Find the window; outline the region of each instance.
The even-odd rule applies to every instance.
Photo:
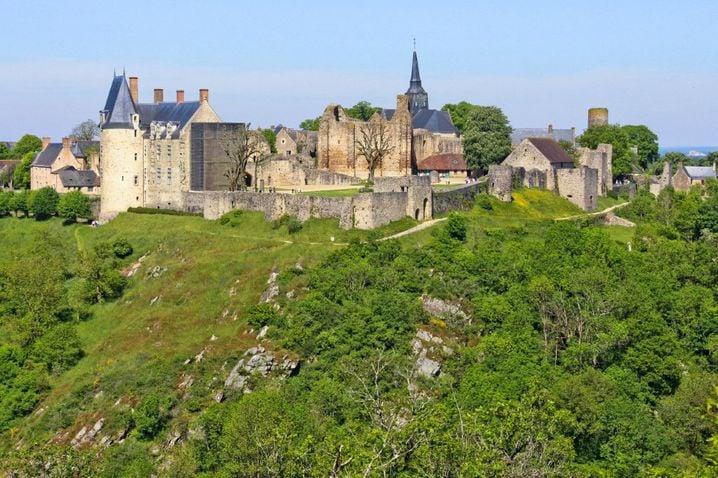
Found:
[[[138,176],[134,176],[134,185],[137,186],[138,184]]]
[[[134,159],[136,162],[138,158],[138,154],[136,153],[134,153]]]
[[[281,144],[285,144],[285,139],[282,139],[281,142]]]

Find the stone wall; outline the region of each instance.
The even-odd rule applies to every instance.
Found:
[[[490,165],[487,180],[489,193],[504,202],[509,202],[512,200],[513,180],[513,166],[500,164]]]
[[[555,190],[556,185],[554,175],[549,173],[554,169],[552,165],[543,154],[528,140],[524,140],[520,145],[513,149],[509,156],[501,164],[515,168],[522,168],[526,171],[536,170],[545,172],[545,183],[543,187],[550,190]]]
[[[558,194],[564,197],[584,210],[592,210],[597,208],[598,185],[599,181],[598,170],[583,166],[583,167],[571,169],[558,169],[556,172]]]
[[[303,221],[312,218],[339,218],[340,227],[347,229],[354,227],[361,229],[372,229],[405,217],[408,208],[409,194],[398,192],[362,193],[352,197],[324,197],[289,194],[246,192],[201,191],[185,193],[185,208],[188,212],[201,213],[207,219],[213,220],[234,209],[239,209],[262,212],[267,220],[275,220],[286,214],[293,215]]]
[[[613,147],[609,144],[599,144],[595,150],[587,148],[578,148],[580,165],[598,170],[599,185],[599,194],[605,197],[607,193],[611,188],[613,182],[612,171],[612,157]]]
[[[689,192],[693,183],[690,177],[686,172],[683,166],[683,164],[679,163],[676,169],[677,169],[676,173],[672,176],[672,184],[675,190],[681,192]]]
[[[349,118],[342,107],[336,104],[331,104],[325,110],[321,118],[318,139],[317,162],[318,168],[361,178],[367,178],[369,173],[366,159],[361,156],[357,147],[357,142],[361,137],[362,128],[366,128],[368,123]],[[375,171],[375,176],[396,176],[412,174],[411,152],[412,148],[412,117],[408,107],[408,97],[400,94],[397,98],[397,107],[393,117],[389,120],[381,118],[376,118],[369,121],[377,121],[385,127],[392,149]]]
[[[433,155],[438,154],[450,153],[455,154],[463,154],[463,141],[461,137],[450,133],[433,133],[425,129],[415,129],[413,132],[413,150],[414,164],[418,164],[426,158]]]
[[[406,208],[406,215],[418,220],[422,220],[431,219],[433,208],[432,203],[433,193],[429,176],[402,176],[398,177],[383,177],[375,178],[373,189],[375,193],[404,193],[407,195]]]
[[[468,210],[472,208],[475,202],[476,197],[483,192],[487,192],[488,186],[487,181],[481,181],[462,186],[455,189],[439,191],[434,192],[433,197],[433,216],[457,210]]]

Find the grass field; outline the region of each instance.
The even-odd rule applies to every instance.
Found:
[[[309,196],[330,197],[350,197],[355,195],[359,193],[359,188],[349,188],[345,189],[328,190],[314,191],[305,191],[298,194]]]

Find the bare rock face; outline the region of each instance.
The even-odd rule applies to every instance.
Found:
[[[279,286],[277,283],[278,273],[276,267],[273,267],[269,278],[267,282],[268,287],[267,288],[262,295],[260,299],[260,303],[273,303],[279,294]]]
[[[244,357],[234,366],[224,383],[224,389],[242,390],[246,392],[250,391],[248,387],[250,377],[256,375],[267,377],[273,372],[279,373],[282,379],[296,372],[299,366],[299,360],[290,360],[286,354],[278,361],[273,353],[266,351],[264,347],[260,346],[250,348],[244,353]]]
[[[150,269],[147,273],[147,278],[149,279],[154,278],[158,278],[159,277],[167,271],[167,267],[155,266],[154,267]]]
[[[441,299],[431,297],[427,295],[423,295],[421,298],[423,309],[429,314],[440,319],[449,321],[452,320],[458,320],[464,323],[471,323],[471,318],[467,313],[463,311],[459,304],[445,301]]]
[[[430,359],[425,356],[421,356],[416,360],[415,366],[417,373],[426,377],[435,377],[439,375],[441,370],[441,364],[434,360]]]
[[[453,355],[454,351],[452,348],[444,344],[445,340],[441,337],[434,335],[430,331],[423,329],[419,329],[412,341],[412,349],[416,359],[414,365],[414,369],[417,374],[428,378],[440,376],[441,372],[441,368],[442,364],[439,360],[443,357]]]
[[[75,436],[71,442],[71,445],[76,448],[83,444],[93,441],[102,428],[104,424],[104,418],[100,418],[90,429],[86,426],[81,429]]]

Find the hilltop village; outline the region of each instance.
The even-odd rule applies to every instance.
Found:
[[[271,147],[265,136],[241,123],[223,122],[210,103],[209,89],[200,89],[196,100],[187,100],[184,90],[177,90],[174,99],[166,100],[163,89],[155,89],[151,103],[139,98],[139,77],[115,74],[99,117],[100,141],[79,141],[65,138],[58,144],[45,137],[31,168],[31,190],[50,186],[59,193],[77,190],[100,198],[99,217],[105,221],[130,208],[158,208],[200,213],[212,220],[233,209],[261,210],[269,220],[289,214],[304,220],[310,217],[338,218],[342,227],[371,229],[408,216],[420,221],[430,219],[436,214],[452,208],[456,197],[471,197],[484,190],[504,201],[510,201],[513,187],[549,189],[587,211],[597,209],[597,201],[614,188],[611,144],[599,144],[594,150],[576,146],[576,129],[515,128],[511,134],[512,150],[501,164],[491,166],[483,177],[470,169],[464,156],[464,139],[448,111],[432,109],[420,75],[418,57],[414,51],[408,90],[397,96],[394,108],[378,108],[367,121],[350,117],[340,104],[328,104],[320,118],[317,132],[279,126],[272,129],[277,138]],[[662,175],[650,178],[650,188],[655,194],[668,184],[685,191],[693,184],[715,176],[715,167],[679,167],[674,175],[668,164]],[[331,190],[339,188],[357,188],[360,192],[350,197],[331,197],[294,194],[302,190]],[[588,115],[588,126],[609,125],[607,108],[591,108]],[[434,185],[450,183],[457,188],[437,190]],[[574,150],[569,156],[565,145]]]

